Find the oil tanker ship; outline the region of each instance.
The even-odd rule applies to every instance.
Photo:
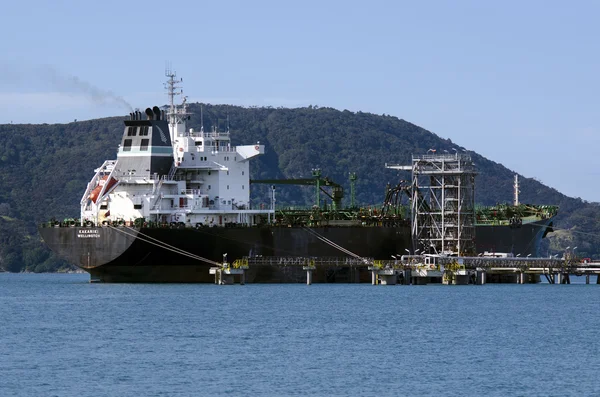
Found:
[[[221,265],[225,257],[230,261],[244,257],[353,257],[386,259],[412,249],[411,224],[402,205],[389,210],[351,208],[343,211],[337,206],[325,209],[317,205],[306,210],[275,209],[275,189],[269,203],[253,207],[250,200],[249,162],[265,152],[264,144],[232,146],[229,131],[187,129],[186,122],[189,118],[186,103],[175,107],[174,98],[179,82],[171,72],[167,83],[170,105],[166,112],[157,107],[131,113],[125,125],[116,160],[107,160],[96,170],[82,197],[80,219],[47,222],[38,229],[45,243],[61,257],[90,273],[92,280],[106,282],[214,282],[209,268]],[[478,251],[517,252],[523,255],[536,255],[541,240],[550,229],[556,207],[522,206],[478,209],[476,229]],[[301,281],[286,276],[279,267],[264,266],[249,272],[249,282],[280,282]],[[341,196],[333,183],[332,201],[339,204]],[[313,179],[319,192],[321,182],[330,184],[316,175]]]

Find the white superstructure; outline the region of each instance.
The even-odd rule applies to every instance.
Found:
[[[253,208],[250,199],[250,183],[249,160],[264,153],[264,145],[257,144],[240,146],[232,146],[229,131],[219,131],[214,127],[210,132],[189,130],[185,123],[189,118],[184,98],[182,106],[174,106],[173,101],[179,81],[175,81],[175,73],[168,72],[167,87],[171,105],[165,118],[164,112],[146,110],[147,119],[142,120],[142,112],[132,113],[131,121],[126,121],[124,136],[116,160],[107,160],[95,173],[81,201],[81,221],[97,224],[112,222],[132,223],[142,217],[146,222],[176,223],[190,227],[211,226],[224,226],[232,224],[253,225],[260,222],[260,218],[270,221],[274,212],[273,202]],[[165,155],[172,164],[168,172],[157,173],[155,163],[166,160]],[[168,122],[169,138],[163,135],[167,132],[159,128]]]

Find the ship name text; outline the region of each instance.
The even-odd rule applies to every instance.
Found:
[[[79,230],[77,236],[79,238],[98,238],[100,237],[100,233],[98,229],[82,229],[84,230]]]

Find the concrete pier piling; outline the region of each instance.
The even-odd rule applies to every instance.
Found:
[[[478,285],[485,285],[486,281],[486,272],[482,270],[477,270],[476,273],[476,279],[475,284]]]
[[[234,284],[234,276],[239,275],[240,285],[245,285],[245,268],[216,267],[212,267],[209,271],[210,274],[214,274],[215,278],[215,284],[220,285],[230,285]]]
[[[396,270],[392,269],[381,269],[383,270],[379,270],[378,275],[380,280],[380,284],[383,285],[396,285],[397,281],[397,274]]]
[[[306,272],[307,278],[307,285],[311,285],[312,284],[313,276],[313,271],[317,268],[314,266],[303,266],[303,270],[307,271]]]

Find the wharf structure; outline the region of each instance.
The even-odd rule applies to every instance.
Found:
[[[454,154],[413,156],[411,165],[390,165],[386,164],[386,168],[398,170],[411,171],[411,228],[413,249],[422,252],[449,255],[459,255],[472,254],[476,253],[475,242],[475,166],[469,154]]]
[[[407,285],[444,284],[462,285],[469,284],[482,285],[489,282],[526,284],[539,282],[541,277],[545,278],[549,284],[571,284],[571,276],[585,276],[586,284],[590,284],[590,276],[597,275],[596,283],[600,285],[600,262],[581,263],[573,257],[560,258],[476,257],[456,257],[432,255],[405,255],[393,260],[375,260],[368,258],[249,257],[234,261],[231,265],[225,263],[223,267],[213,267],[210,274],[215,274],[215,284],[233,284],[235,274],[239,276],[240,283],[252,282],[253,278],[264,269],[278,268],[282,277],[300,282],[305,278],[308,284],[315,282],[340,282],[351,283],[370,282],[374,284],[392,285],[399,284]]]
[[[356,283],[369,281],[373,284],[416,284],[441,283],[445,284],[536,283],[543,277],[551,284],[570,284],[570,275],[585,275],[588,285],[591,275],[600,275],[600,263],[578,263],[572,254],[562,258],[521,258],[510,253],[486,253],[476,254],[475,166],[470,155],[456,153],[452,154],[427,154],[413,157],[410,165],[385,165],[390,169],[411,172],[410,185],[402,188],[410,197],[412,250],[406,249],[408,255],[391,256],[393,260],[365,258],[356,255],[344,258],[303,257],[246,257],[242,260],[213,271],[216,283],[223,283],[221,274],[230,275],[226,283],[232,282],[234,273],[243,269],[241,279],[251,281],[264,269],[277,269],[271,278],[275,283],[283,280],[299,282],[305,277],[308,285],[313,282],[345,282]],[[515,191],[514,206],[518,208],[518,177],[515,175]],[[521,227],[520,219],[515,216],[510,226]],[[600,285],[600,276],[597,281]]]

